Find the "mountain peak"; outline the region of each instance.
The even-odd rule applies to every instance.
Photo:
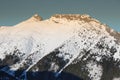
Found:
[[[38,15],[40,14],[36,14],[34,15],[29,19],[27,20],[30,21],[42,21],[43,20],[41,16]]]
[[[56,14],[51,17],[62,18],[69,18],[67,19],[74,18],[78,18],[82,17],[83,19],[83,17],[90,18],[90,16],[86,14],[83,15],[79,14]]]
[[[63,18],[69,20],[81,20],[83,18],[90,18],[90,16],[86,14],[85,15],[75,14],[56,14],[51,17],[52,19],[53,17],[56,18],[61,18],[62,19]]]
[[[100,22],[94,19],[90,16],[86,14],[81,14],[83,15],[79,14],[56,14],[54,15],[50,18],[50,19],[54,21],[60,21],[64,19],[64,20],[71,21],[83,21],[88,22],[93,21]]]

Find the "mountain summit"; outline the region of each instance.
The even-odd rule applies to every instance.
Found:
[[[42,21],[43,20],[42,17],[37,14],[33,15],[30,19],[27,20],[30,21]]]
[[[60,21],[62,19],[69,21],[81,21],[88,22],[93,21],[100,22],[98,20],[94,19],[88,15],[86,14],[81,15],[79,14],[56,14],[52,16],[51,19],[55,21],[59,20]]]
[[[52,72],[55,79],[52,79],[55,80],[59,78],[61,79],[59,80],[71,80],[66,78],[63,74],[65,73],[69,73],[81,78],[84,80],[120,80],[120,34],[107,26],[107,25],[101,23],[97,20],[93,18],[88,15],[72,14],[59,14],[53,15],[50,19],[44,20],[37,14],[35,15],[29,19],[18,24],[13,27],[10,27],[0,28],[0,72],[7,74],[6,77],[11,78],[11,77],[20,80],[22,79],[27,80],[38,80],[43,79],[44,76],[37,77],[43,72],[45,75],[44,71],[48,71]],[[52,80],[50,76],[49,74],[48,76],[48,80]],[[1,76],[0,74],[0,78],[4,78]],[[46,76],[45,79],[46,80]]]

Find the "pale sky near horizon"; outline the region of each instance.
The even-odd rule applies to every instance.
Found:
[[[66,14],[64,13],[71,14],[89,14],[91,16],[108,25],[112,28],[120,32],[120,0],[0,0],[0,26],[11,26],[16,24],[27,19],[36,13],[37,13],[43,17],[45,19],[47,19],[48,18],[54,14],[61,13]]]

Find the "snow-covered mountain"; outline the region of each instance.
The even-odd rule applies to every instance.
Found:
[[[101,23],[97,20],[85,14],[84,15],[76,14],[57,14],[51,17],[50,19],[44,20],[37,14],[36,13],[33,17],[14,26],[10,27],[0,27],[0,72],[7,74],[15,79],[20,80],[23,78],[26,79],[31,76],[35,77],[35,74],[28,76],[28,72],[36,72],[41,71],[39,72],[47,71],[54,72],[56,77],[58,77],[63,73],[65,72],[73,74],[83,79],[84,80],[120,80],[120,33],[117,32],[110,28],[106,25]],[[61,80],[65,80],[67,79],[63,79]]]

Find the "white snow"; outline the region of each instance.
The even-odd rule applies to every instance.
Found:
[[[57,72],[59,68],[59,67],[56,63],[52,62],[50,67],[49,71],[52,71]]]
[[[74,35],[74,30],[78,27],[74,26],[75,27],[63,24],[57,24],[52,21],[48,20],[44,20],[46,21],[40,21],[38,22],[34,21],[32,22],[26,21],[14,26],[15,27],[7,28],[6,28],[0,31],[0,50],[1,54],[0,58],[2,59],[6,56],[4,55],[9,54],[12,52],[14,52],[15,48],[15,47],[21,51],[19,52],[25,53],[25,55],[20,55],[21,60],[23,60],[18,63],[14,65],[11,66],[11,68],[16,69],[20,67],[21,67],[25,60],[26,59],[31,56],[32,58],[32,62],[34,62],[30,65],[34,64],[33,65],[43,57],[53,50],[61,45],[62,45],[63,42],[67,40],[73,35]],[[34,55],[33,53],[35,53],[37,51],[39,52]],[[39,45],[39,47],[36,46]],[[71,24],[73,24],[72,22]],[[6,51],[6,54],[5,53]]]
[[[87,65],[87,69],[89,72],[89,76],[91,79],[92,80],[101,80],[102,72],[102,67],[101,66],[96,64],[96,63],[91,61],[91,63],[90,61]]]
[[[119,45],[115,45],[117,46],[117,50],[119,50],[113,55],[115,56],[113,56],[115,60],[120,59],[120,46]]]
[[[120,80],[120,78],[115,78],[112,80]]]

